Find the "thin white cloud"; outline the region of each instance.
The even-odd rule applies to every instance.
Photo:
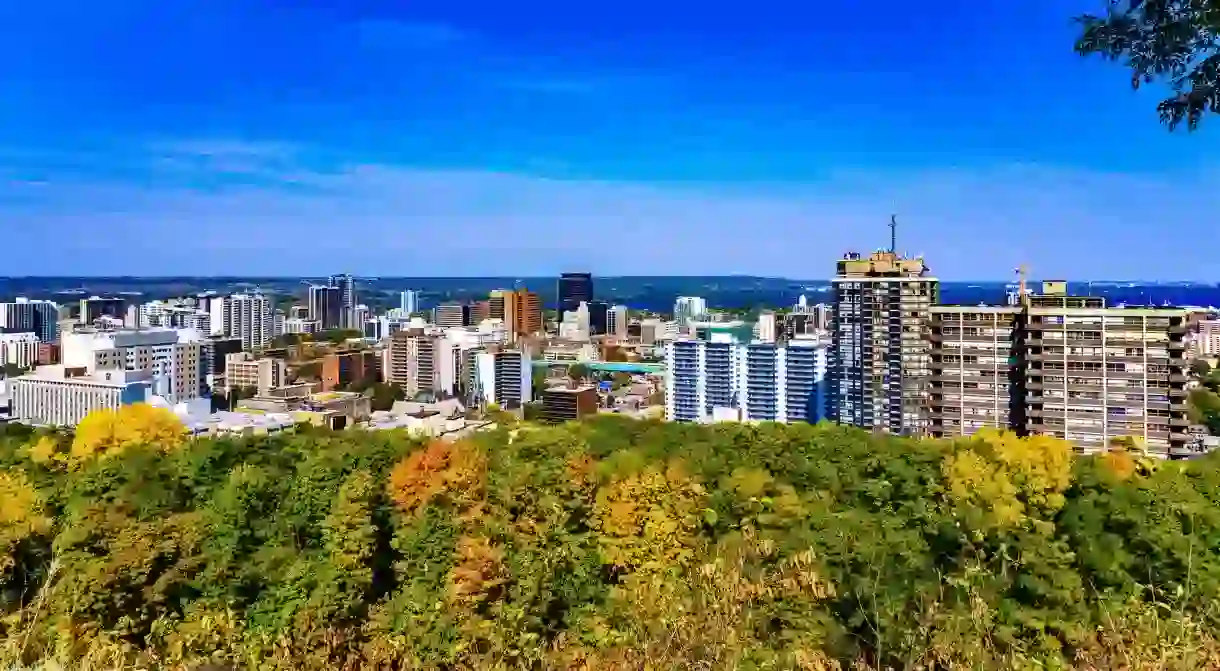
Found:
[[[1220,191],[1209,176],[1178,183],[1146,176],[1075,171],[1034,165],[1005,165],[977,173],[953,169],[889,174],[853,173],[812,184],[671,186],[549,178],[516,174],[359,164],[322,172],[294,163],[281,171],[282,154],[238,146],[259,179],[244,179],[207,162],[180,165],[171,184],[138,178],[107,182],[53,178],[41,184],[0,184],[0,219],[12,227],[9,244],[37,246],[49,230],[105,233],[69,235],[56,242],[63,254],[104,256],[119,250],[129,272],[168,272],[223,273],[310,273],[340,266],[371,274],[523,274],[586,266],[604,274],[708,274],[727,271],[809,278],[826,277],[843,250],[869,251],[888,243],[887,217],[898,212],[900,248],[925,254],[935,273],[947,279],[1006,278],[1019,263],[1031,264],[1037,273],[1070,277],[1158,277],[1168,279],[1204,279],[1215,271],[1210,259],[1220,240],[1209,214],[1220,210]],[[45,257],[12,260],[30,266],[10,272],[38,273]]]

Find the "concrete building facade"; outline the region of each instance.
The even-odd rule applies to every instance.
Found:
[[[206,366],[202,345],[203,336],[194,331],[166,329],[119,331],[104,331],[93,329],[83,329],[62,336],[61,359],[67,368],[82,368],[91,373],[112,370],[138,371],[147,370],[152,372],[152,393],[162,397],[171,404],[184,403],[200,398],[206,391],[204,372]]]
[[[832,327],[830,414],[839,422],[881,432],[918,435],[925,433],[930,351],[925,334],[932,305],[939,301],[939,281],[930,276],[922,258],[906,258],[887,250],[865,257],[850,253],[838,262],[836,275],[832,280],[834,296],[834,316]]]
[[[153,382],[151,371],[100,370],[90,374],[84,367],[69,367],[56,365],[38,367],[35,372],[10,380],[12,413],[14,419],[22,423],[39,426],[74,427],[86,416],[92,412],[105,409],[117,410],[120,406],[149,401]]]
[[[40,341],[36,333],[0,333],[0,367],[12,365],[24,370],[32,367],[39,362],[39,353]]]
[[[262,294],[235,294],[230,296],[218,297],[211,301],[211,335],[223,337],[233,337],[242,339],[243,349],[250,350],[259,349],[269,346],[273,337],[274,323],[273,302]]]

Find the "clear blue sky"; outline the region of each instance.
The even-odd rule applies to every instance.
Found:
[[[1072,15],[1101,9],[1105,0],[915,3],[894,1],[725,3],[621,0],[609,3],[394,0],[45,0],[0,3],[0,206],[1,274],[193,274],[532,275],[587,268],[598,274],[759,274],[825,278],[843,250],[869,251],[888,242],[887,217],[899,213],[901,249],[924,254],[936,274],[945,279],[1003,279],[1022,261],[1038,276],[1216,280],[1220,236],[1220,118],[1193,135],[1169,135],[1155,122],[1156,91],[1133,93],[1121,68],[1074,56]]]

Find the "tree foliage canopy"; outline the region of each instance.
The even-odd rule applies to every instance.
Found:
[[[427,441],[400,432],[356,430],[188,440],[160,429],[63,460],[69,438],[21,429],[0,431],[0,666],[53,659],[75,669],[82,656],[158,668],[195,668],[206,662],[251,669],[842,669],[1212,669],[1220,660],[1220,455],[1184,462],[1152,462],[1129,450],[1076,458],[1064,442],[985,431],[967,440],[937,441],[889,437],[831,425],[682,425],[603,416],[557,427],[512,422],[457,442]]]
[[[1195,129],[1207,113],[1220,111],[1220,3],[1216,0],[1111,0],[1105,15],[1085,15],[1077,18],[1083,31],[1076,44],[1076,51],[1083,55],[1099,55],[1109,60],[1121,62],[1130,70],[1132,87],[1156,83],[1168,85],[1173,93],[1157,105],[1160,118],[1172,130],[1184,121],[1189,129]]]

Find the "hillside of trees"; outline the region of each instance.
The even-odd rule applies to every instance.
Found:
[[[0,669],[57,661],[70,668],[352,669],[1120,669],[1218,669],[1220,657],[1220,458],[1160,463],[1123,450],[1080,459],[1061,441],[988,432],[957,442],[886,437],[831,425],[680,425],[608,417],[556,427],[511,423],[460,442],[424,442],[398,432],[312,431],[274,437],[186,440],[154,410],[91,418],[74,438],[9,426],[0,446]]]

